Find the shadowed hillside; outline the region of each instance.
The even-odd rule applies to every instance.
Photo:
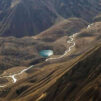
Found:
[[[101,14],[97,15],[95,18],[94,16],[94,20],[93,18],[94,22],[100,22],[101,20]]]
[[[53,87],[53,84],[51,88],[46,91],[47,97],[44,98],[38,101],[100,101],[101,99],[100,95],[101,91],[100,89],[101,81],[101,61],[100,63],[101,55],[100,56],[101,49],[101,45],[98,45],[98,46],[94,48],[94,49],[83,55],[82,59],[81,57],[80,59],[76,65],[74,66],[73,67],[70,71],[64,74],[54,85]]]
[[[12,36],[19,37],[28,36],[32,36],[37,34],[47,29],[53,25],[59,22],[64,19],[66,19],[70,17],[77,17],[82,18],[88,21],[92,21],[92,18],[96,15],[101,11],[101,7],[100,5],[101,1],[99,0],[74,0],[76,1],[72,0],[35,0],[0,0],[0,35],[3,36]],[[93,10],[92,8],[93,6]]]

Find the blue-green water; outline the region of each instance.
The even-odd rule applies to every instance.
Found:
[[[52,55],[53,55],[53,51],[51,50],[42,50],[41,52],[40,50],[40,55],[43,57],[48,57]]]

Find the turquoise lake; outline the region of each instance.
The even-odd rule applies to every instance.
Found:
[[[40,50],[40,55],[43,57],[48,57],[52,55],[53,55],[53,51],[51,50],[42,50],[41,52]]]

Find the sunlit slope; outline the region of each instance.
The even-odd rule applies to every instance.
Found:
[[[73,17],[74,18],[71,18],[64,20],[57,24],[48,29],[33,37],[33,38],[38,39],[39,39],[43,40],[47,42],[50,41],[54,41],[59,38],[65,36],[69,36],[80,31],[82,28],[87,27],[88,23],[88,22],[82,19]]]
[[[68,43],[67,45],[67,40],[69,39],[68,35],[69,36],[79,31],[83,28],[86,28],[88,23],[85,21],[81,19],[75,18],[71,18],[73,19],[68,19],[64,21],[62,21],[59,25],[57,24],[53,27],[48,29],[48,30],[43,32],[38,35],[40,36],[26,37],[21,38],[9,37],[3,38],[2,36],[0,39],[0,69],[3,69],[0,71],[3,71],[16,66],[30,66],[28,65],[33,64],[40,63],[43,59],[41,58],[44,58],[40,56],[39,53],[42,50],[49,49],[53,50],[55,55],[59,55],[63,54],[66,49],[68,49],[69,45]]]
[[[36,101],[59,101],[82,101],[89,101],[94,99],[98,99],[96,100],[99,101],[100,98],[99,93],[100,95],[100,89],[99,91],[100,85],[100,67],[101,63],[100,60],[101,56],[100,54],[101,48],[101,44],[98,44],[97,46],[82,54],[68,61],[53,64],[44,66],[43,68],[39,70],[35,73],[33,71],[34,69],[28,72],[26,72],[30,74],[26,80],[24,79],[13,86],[9,89],[6,88],[9,93],[5,92],[1,92],[1,98],[1,99],[11,101],[31,101],[29,100]],[[6,95],[5,99],[2,95],[2,94],[6,94]],[[97,93],[98,95],[96,95],[96,91]]]

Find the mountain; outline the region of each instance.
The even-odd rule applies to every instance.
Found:
[[[74,64],[72,69],[69,71],[65,73],[64,74],[61,78],[58,79],[56,83],[49,88],[45,93],[46,93],[46,96],[39,100],[40,101],[92,101],[90,100],[95,101],[100,101],[101,99],[100,95],[101,91],[100,89],[101,81],[100,82],[101,78],[100,79],[101,75],[101,64],[100,60],[101,56],[100,54],[101,50],[101,44],[98,45],[93,49],[82,55],[78,61]]]
[[[100,91],[101,83],[101,0],[0,0],[0,101],[101,101],[101,89]],[[53,55],[45,57],[40,54],[43,50],[46,51],[52,51]]]
[[[77,18],[72,18],[63,21],[59,24],[54,25],[52,28],[50,28],[44,32],[43,32],[38,35],[40,36],[18,38],[12,37],[0,37],[0,70],[4,71],[5,70],[18,66],[27,66],[33,63],[34,64],[38,62],[39,61],[40,63],[42,59],[43,60],[41,56],[40,58],[39,52],[44,49],[50,49],[54,50],[57,55],[63,54],[66,49],[66,47],[65,42],[68,37],[68,36],[73,34],[79,31],[83,28],[87,26],[88,24],[87,22],[81,19]],[[63,43],[60,42],[62,41]],[[78,27],[77,25],[78,23]],[[37,39],[35,38],[37,37]],[[64,39],[65,41],[63,41]]]
[[[12,36],[19,37],[28,36],[32,36],[38,34],[43,31],[55,24],[59,22],[64,19],[66,19],[70,17],[79,17],[84,19],[88,21],[92,21],[92,18],[96,15],[101,11],[101,7],[100,5],[101,1],[99,0],[62,0],[25,0],[0,0],[0,35],[3,36]]]
[[[18,82],[14,85],[10,85],[5,89],[1,88],[2,92],[0,94],[0,100],[3,101],[7,100],[8,101],[91,101],[91,99],[95,101],[100,101],[101,99],[100,94],[101,76],[101,61],[100,63],[101,56],[100,51],[101,53],[101,43],[91,49],[80,55],[70,59],[63,62],[51,64],[49,65],[45,64],[45,65],[41,65],[41,67],[43,66],[43,68],[37,70],[34,68],[28,71],[26,74],[28,74],[26,79],[24,79]]]
[[[65,48],[63,52],[61,45],[67,46],[67,50],[70,46],[66,43],[69,39],[70,38],[65,36],[56,39],[56,40],[51,42],[47,42],[46,46],[46,41],[39,39],[33,39],[33,37],[16,38],[12,37],[6,38],[1,38],[2,42],[4,42],[2,47],[7,51],[0,57],[8,56],[5,58],[11,57],[11,62],[15,59],[16,55],[14,55],[16,52],[6,50],[7,49],[8,45],[10,48],[8,49],[11,49],[11,44],[13,49],[18,45],[19,42],[20,46],[20,49],[14,49],[19,51],[17,52],[25,55],[24,56],[22,60],[22,56],[18,55],[16,56],[20,56],[18,58],[20,65],[18,66],[6,68],[2,73],[1,71],[1,77],[4,75],[8,75],[10,73],[17,73],[24,68],[28,68],[30,61],[32,65],[35,64],[35,66],[29,70],[20,75],[16,76],[17,81],[18,80],[15,84],[11,83],[10,79],[4,78],[2,78],[0,80],[2,84],[7,85],[6,87],[2,88],[0,88],[0,101],[52,101],[91,101],[91,100],[95,101],[99,101],[101,100],[100,95],[100,86],[101,62],[100,63],[101,56],[100,51],[101,53],[101,36],[100,38],[101,29],[100,31],[101,26],[101,22],[95,22],[87,26],[84,26],[73,39],[75,43],[75,47],[73,47],[71,51],[67,55],[60,59],[55,60],[45,61],[45,59],[41,59],[41,60],[35,63],[32,63],[32,61],[34,62],[35,61],[34,57],[30,58],[30,57],[34,52],[32,51],[36,51],[35,57],[37,57],[37,51],[33,50],[34,48],[40,50],[40,45],[41,47],[43,43],[44,49],[48,47],[50,50],[50,44],[53,48],[54,45],[55,52],[62,51],[63,53],[59,53],[58,56],[63,54],[66,50]],[[27,59],[27,65],[22,65],[24,64]],[[57,57],[56,53],[53,56]],[[33,48],[33,43],[35,43]],[[8,61],[9,59],[5,60]],[[12,52],[11,54],[9,53]],[[13,62],[16,63],[18,62]]]
[[[87,27],[88,24],[90,24],[86,21],[82,19],[78,18],[68,18],[70,19],[66,19],[57,24],[56,24],[53,26],[44,31],[37,35],[33,37],[33,38],[42,40],[48,42],[56,41],[57,39],[62,37],[65,36],[69,36],[77,32],[78,32],[83,28]]]

